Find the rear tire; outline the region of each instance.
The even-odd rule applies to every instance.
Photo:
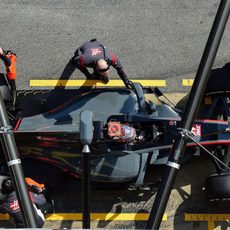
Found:
[[[7,83],[4,77],[5,76],[1,76],[3,74],[0,74],[0,90],[1,93],[4,101],[11,101],[12,99],[11,92]]]
[[[206,179],[205,184],[206,195],[208,200],[213,201],[224,199],[230,199],[230,173],[225,173],[227,174],[216,174],[212,175]]]

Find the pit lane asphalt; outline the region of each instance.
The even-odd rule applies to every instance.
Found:
[[[84,42],[96,37],[117,55],[130,79],[164,79],[168,81],[168,87],[164,91],[171,92],[181,92],[180,82],[182,78],[195,75],[202,54],[219,4],[219,0],[192,0],[147,0],[143,1],[135,0],[108,1],[103,0],[1,0],[0,5],[1,12],[0,16],[1,46],[5,48],[14,50],[18,56],[17,66],[18,72],[17,89],[29,89],[29,79],[59,79],[68,62],[73,55],[76,48]],[[214,66],[221,66],[230,60],[230,45],[229,41],[230,33],[228,21]],[[72,74],[71,79],[85,79],[78,70]],[[117,74],[113,70],[110,78],[117,79]]]

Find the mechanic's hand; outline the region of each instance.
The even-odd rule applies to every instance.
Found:
[[[132,90],[133,88],[134,90],[134,86],[132,81],[127,81],[129,82],[125,82],[127,83],[125,84],[127,88]]]
[[[38,186],[34,185],[32,185],[31,188],[30,188],[33,193],[39,194],[45,191],[45,188],[39,188]]]
[[[6,50],[5,53],[6,55],[10,55],[11,54],[17,56],[16,53],[15,53],[11,50]]]

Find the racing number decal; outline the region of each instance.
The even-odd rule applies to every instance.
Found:
[[[10,207],[12,211],[15,211],[19,209],[19,204],[18,200],[16,200],[10,203]]]
[[[101,52],[101,49],[97,48],[92,48],[91,51],[92,56],[97,56],[95,55],[101,54],[102,50]]]

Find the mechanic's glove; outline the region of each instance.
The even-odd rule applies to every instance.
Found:
[[[40,184],[32,179],[27,177],[26,176],[25,180],[28,186],[29,190],[35,193],[39,193],[38,194],[44,191],[45,190],[45,186],[44,184]]]
[[[132,81],[127,81],[125,84],[125,85],[127,88],[132,90],[133,88],[134,90],[134,86]]]
[[[42,188],[42,189],[36,186],[37,185],[32,185],[30,188],[31,192],[38,194],[39,194],[45,191],[45,188]]]

